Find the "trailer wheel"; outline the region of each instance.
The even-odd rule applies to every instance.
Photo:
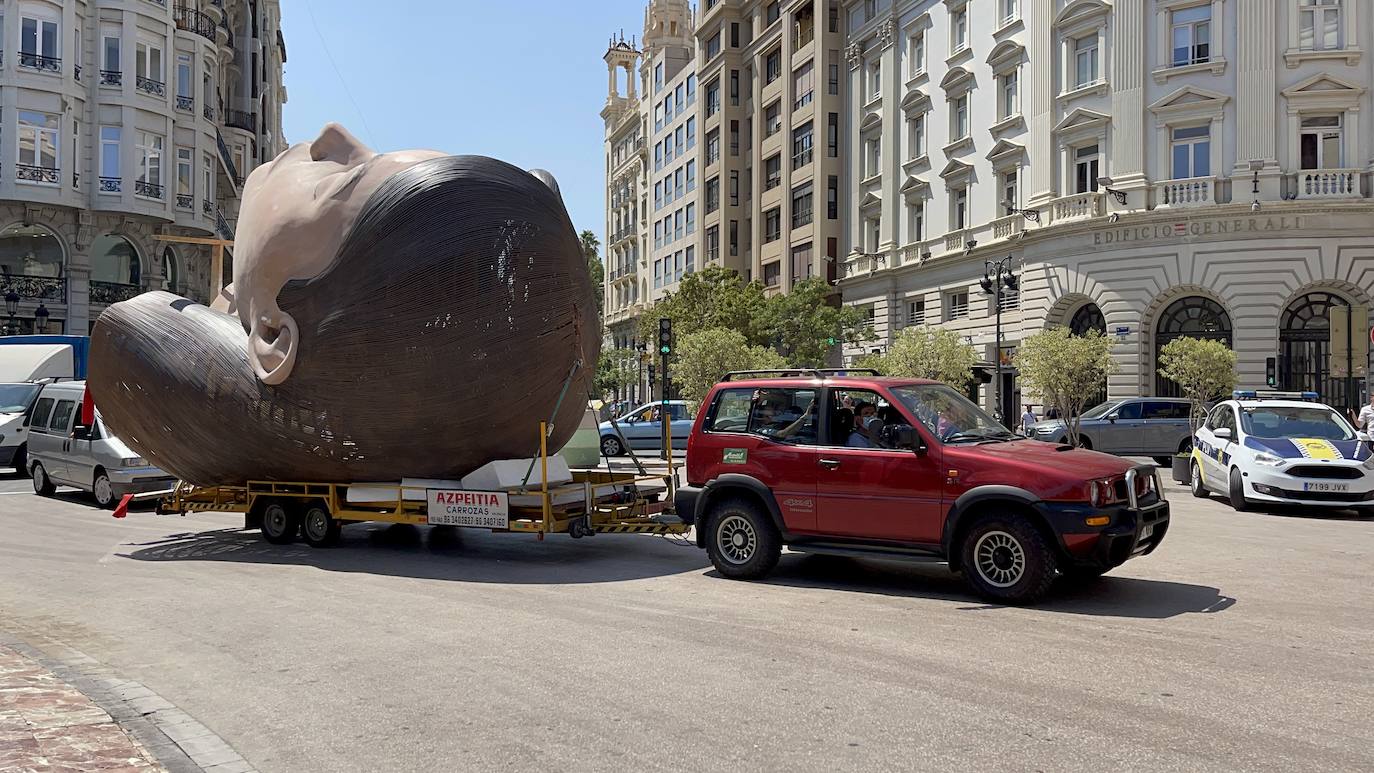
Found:
[[[278,501],[272,501],[265,506],[262,513],[262,524],[261,529],[264,539],[273,544],[288,544],[294,541],[300,529],[299,517],[292,514],[288,511],[284,504]]]
[[[341,532],[341,525],[339,521],[332,517],[324,507],[317,504],[312,506],[305,512],[302,522],[302,533],[305,540],[311,547],[322,548],[334,546],[338,542]]]

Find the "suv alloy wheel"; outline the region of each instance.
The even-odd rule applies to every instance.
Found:
[[[757,579],[766,576],[777,564],[781,551],[781,541],[775,528],[768,518],[756,505],[743,499],[732,498],[715,505],[707,522],[708,533],[706,543],[708,554],[715,568],[724,576],[737,579]]]
[[[970,585],[984,598],[1000,603],[1021,604],[1034,602],[1048,590],[1057,574],[1057,556],[1036,528],[1019,516],[998,514],[980,517],[965,536],[961,544],[963,570]]]

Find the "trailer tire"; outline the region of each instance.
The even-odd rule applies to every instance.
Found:
[[[267,503],[262,511],[262,519],[261,532],[265,540],[272,544],[284,545],[289,544],[295,540],[300,530],[300,517],[290,512],[283,502],[274,500]]]
[[[326,508],[317,503],[310,506],[306,511],[302,519],[301,532],[304,539],[311,547],[320,548],[332,547],[338,543],[341,533],[341,523],[330,515]]]

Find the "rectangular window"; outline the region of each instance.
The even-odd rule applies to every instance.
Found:
[[[814,69],[813,62],[809,61],[794,73],[794,92],[796,99],[793,110],[799,110],[812,102],[814,97],[813,73]]]
[[[1305,116],[1301,119],[1300,132],[1300,160],[1302,169],[1338,169],[1344,167],[1342,148],[1342,115],[1328,115],[1326,116]]]
[[[1014,170],[1005,172],[1001,176],[1001,204],[1005,211],[1004,215],[1012,215],[1011,209],[1017,208],[1019,200],[1018,181],[1018,173]]]
[[[107,77],[101,78],[101,83],[105,84],[112,79],[108,76],[116,75],[121,72],[121,39],[118,28],[106,28],[102,34],[102,57],[101,66]]]
[[[1016,20],[1019,16],[1018,10],[1019,0],[999,0],[1000,12],[1000,22],[1001,26],[1005,26]]]
[[[908,326],[925,325],[925,304],[924,299],[917,299],[908,302],[907,307],[907,318],[906,323]]]
[[[1192,127],[1172,129],[1171,155],[1173,179],[1181,179],[1210,176],[1210,125]]]
[[[909,132],[908,143],[908,159],[915,159],[926,155],[926,137],[925,114],[923,113],[915,116],[908,121]]]
[[[673,136],[675,151],[675,155],[680,157],[685,151],[685,129],[683,126],[679,126],[675,131]]]
[[[828,114],[827,119],[827,156],[831,158],[838,158],[838,135],[839,131],[838,118],[838,114],[833,112]]]
[[[812,254],[812,243],[808,242],[803,244],[794,246],[791,250],[791,278],[794,283],[813,277]]]
[[[654,288],[660,288],[663,282],[662,269],[662,264],[661,260],[654,260]]]
[[[162,50],[155,46],[141,42],[136,45],[136,77],[159,83],[163,82]]]
[[[999,118],[1005,119],[1020,113],[1019,100],[1019,70],[1011,70],[1000,78],[1000,111]]]
[[[655,171],[661,171],[664,162],[663,155],[663,147],[662,143],[656,143],[654,147],[654,155]]]
[[[797,188],[793,189],[792,200],[792,228],[798,228],[810,224],[813,219],[813,185],[810,181]]]
[[[730,98],[732,106],[738,106],[740,101],[740,82],[738,70],[731,70],[729,80]]]
[[[733,48],[740,48],[740,25],[736,22],[732,22],[730,26],[730,46]]]
[[[968,47],[968,18],[967,5],[952,12],[950,21],[952,34],[951,51],[957,53]]]
[[[680,168],[675,171],[673,176],[674,198],[679,200],[685,195],[684,180],[684,169]]]
[[[722,30],[717,30],[706,40],[706,56],[708,60],[713,58],[719,54],[721,50],[721,40]]]
[[[655,221],[654,226],[654,245],[655,249],[661,248],[663,244],[662,237],[662,223],[659,221]]]
[[[55,72],[60,71],[60,58],[58,26],[57,22],[27,17],[21,17],[20,65]]]
[[[780,207],[776,207],[764,213],[764,225],[763,242],[766,244],[780,239],[781,233],[781,211]]]
[[[776,187],[781,184],[781,155],[777,154],[765,160],[764,165],[764,171],[765,179],[764,190],[766,191]]]
[[[792,169],[795,170],[811,163],[813,151],[813,124],[810,122],[794,130],[792,148]]]
[[[969,298],[967,290],[946,295],[945,300],[945,317],[946,321],[951,321],[968,318],[968,306]]]
[[[182,54],[178,56],[176,89],[178,107],[189,109],[189,104],[193,94],[192,69],[192,63],[190,55]]]
[[[1099,78],[1099,67],[1098,63],[1099,45],[1098,36],[1094,34],[1074,40],[1075,63],[1075,87],[1084,87],[1096,83]]]
[[[831,50],[829,53],[831,57],[828,67],[828,95],[839,95],[839,76],[838,51]]]
[[[730,220],[729,225],[729,250],[730,256],[734,257],[738,256],[739,239],[738,228],[738,220]]]
[[[865,221],[865,234],[864,239],[867,251],[871,253],[878,253],[880,248],[881,240],[881,217],[871,217]]]
[[[924,200],[913,200],[908,203],[910,226],[909,242],[921,242],[924,238],[925,204]]]
[[[1334,50],[1343,47],[1341,32],[1342,23],[1341,12],[1342,0],[1299,0],[1299,48],[1306,50]]]
[[[29,423],[31,428],[38,429],[46,429],[49,421],[54,403],[53,398],[46,397],[41,399],[36,403],[34,412],[31,417]]]
[[[664,152],[663,155],[663,160],[665,165],[670,164],[674,157],[673,138],[671,134],[664,138],[662,143]]]
[[[739,206],[739,172],[733,170],[730,172],[729,185],[729,197],[731,206]]]
[[[672,203],[674,199],[674,193],[672,180],[672,176],[670,175],[663,179],[662,183],[663,193],[663,203],[665,206]]]
[[[1210,2],[1203,5],[1174,11],[1172,15],[1172,65],[1179,66],[1210,61],[1210,26],[1212,9]]]
[[[694,191],[696,187],[696,160],[688,160],[685,166],[686,180],[686,190],[690,192]]]
[[[664,63],[658,63],[655,67],[654,73],[655,87],[657,89],[661,89],[664,84]]]
[[[968,191],[967,187],[951,189],[951,230],[962,230],[966,228],[968,223]]]
[[[146,132],[138,132],[138,171],[137,182],[144,183],[135,190],[141,195],[160,198],[162,181],[162,159],[164,140],[162,136]]]
[[[765,108],[764,118],[765,120],[765,138],[771,136],[779,131],[782,126],[780,108],[780,102],[775,102]]]
[[[719,260],[719,227],[714,225],[707,228],[704,233],[704,239],[705,261],[712,262]]]
[[[214,163],[210,155],[204,155],[202,161],[202,193],[203,201],[202,205],[203,209],[207,214],[214,196],[213,180],[214,174]]]
[[[924,72],[926,67],[925,58],[925,38],[924,31],[917,31],[908,38],[907,65],[908,77],[914,77]]]
[[[717,79],[708,84],[706,92],[706,114],[708,118],[719,112],[721,106],[720,101],[720,91],[719,80]]]
[[[683,238],[685,225],[684,214],[684,210],[677,210],[673,216],[673,237],[674,241],[678,240]]]
[[[695,101],[696,91],[696,77],[693,73],[687,76],[686,85],[686,95],[687,103],[690,107]]]
[[[655,211],[661,208],[663,203],[662,198],[662,181],[656,181],[654,185],[654,209]]]
[[[193,149],[180,146],[177,150],[177,206],[183,208],[190,208],[193,204]]]
[[[780,285],[780,261],[773,261],[763,266],[764,284],[767,287],[776,287]]]
[[[695,207],[695,203],[688,203],[685,208],[686,230],[687,236],[695,233],[696,224]]]
[[[686,142],[686,148],[690,149],[694,148],[696,144],[695,135],[695,117],[688,117],[685,124]]]
[[[765,25],[770,25],[775,22],[780,18],[780,3],[778,0],[768,3],[765,12]]]
[[[50,183],[55,184],[59,182],[57,173],[60,163],[59,116],[28,110],[19,110],[18,115],[18,161],[19,165],[49,171],[37,172],[22,179],[27,181]]]
[[[878,137],[871,137],[865,141],[865,167],[866,177],[873,177],[879,175],[881,171],[881,139]]]
[[[838,177],[834,175],[828,176],[827,187],[827,219],[832,220],[838,219]]]
[[[951,104],[951,137],[956,140],[969,136],[969,94],[966,92],[954,98]]]
[[[1099,146],[1095,144],[1074,149],[1075,186],[1075,193],[1097,192],[1098,188],[1098,179],[1100,175],[1100,161]]]
[[[720,150],[719,129],[714,129],[707,134],[706,147],[706,163],[708,166],[719,160]]]
[[[718,211],[720,203],[719,178],[714,177],[705,182],[705,212],[708,214]]]
[[[685,273],[690,274],[695,270],[695,249],[692,245],[685,248]]]
[[[881,74],[881,60],[875,60],[870,62],[867,69],[868,89],[867,93],[871,99],[875,99],[881,96],[882,91]]]
[[[771,84],[774,81],[781,75],[782,64],[781,49],[775,49],[765,56],[765,85]]]
[[[729,140],[730,142],[730,156],[739,156],[740,136],[739,120],[731,120],[729,128],[730,134]]]
[[[684,84],[679,84],[676,88],[674,94],[674,103],[676,106],[677,114],[681,114],[684,110],[686,105],[685,101],[684,88]]]

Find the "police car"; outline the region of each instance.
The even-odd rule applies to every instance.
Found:
[[[1195,497],[1206,497],[1213,492],[1227,496],[1235,510],[1244,510],[1251,503],[1295,504],[1346,508],[1374,506],[1374,464],[1365,433],[1357,432],[1339,412],[1317,401],[1316,393],[1236,391],[1232,399],[1216,404],[1195,434],[1190,474],[1191,491]]]

